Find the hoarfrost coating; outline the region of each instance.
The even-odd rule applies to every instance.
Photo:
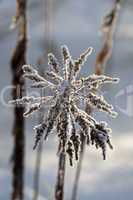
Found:
[[[110,83],[118,83],[119,79],[103,75],[99,75],[93,74],[86,77],[80,77],[79,73],[88,57],[92,52],[92,47],[88,48],[85,52],[82,53],[78,59],[74,60],[71,56],[67,47],[65,45],[61,47],[63,65],[62,69],[60,65],[55,57],[52,53],[48,54],[48,63],[51,71],[46,72],[46,76],[48,80],[40,75],[32,66],[26,65],[22,67],[24,74],[23,76],[33,81],[31,88],[49,88],[53,96],[35,97],[31,97],[25,96],[20,99],[10,101],[10,103],[15,104],[24,104],[28,105],[28,109],[25,111],[24,116],[26,117],[37,111],[41,109],[42,106],[47,105],[48,107],[48,112],[44,113],[44,117],[42,123],[34,127],[36,134],[34,149],[36,148],[38,144],[43,138],[45,141],[54,128],[55,129],[59,139],[59,144],[58,153],[63,151],[68,154],[71,166],[74,156],[76,160],[78,160],[81,147],[81,142],[83,135],[86,139],[86,144],[94,145],[102,150],[103,159],[106,159],[106,147],[107,143],[112,150],[109,133],[111,132],[111,129],[107,127],[107,124],[103,122],[98,122],[82,108],[80,106],[80,102],[87,103],[91,108],[95,108],[108,114],[112,117],[116,117],[117,113],[113,110],[113,106],[106,101],[103,96],[98,96],[98,90],[103,84]]]

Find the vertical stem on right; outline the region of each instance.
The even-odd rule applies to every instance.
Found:
[[[120,6],[121,0],[116,0],[113,9],[104,17],[102,27],[103,39],[104,39],[102,48],[101,49],[96,58],[95,69],[95,74],[100,75],[104,73],[106,66],[108,62],[112,55],[113,42],[115,30],[116,30],[116,26],[118,18]],[[85,147],[85,138],[83,138],[82,141],[82,147],[80,156],[77,168],[74,182],[72,191],[72,195],[71,200],[76,200],[77,196],[79,181],[81,173],[82,168],[82,164],[84,155]],[[86,107],[86,111],[89,115],[90,114],[92,113],[92,109],[90,105],[87,104]]]

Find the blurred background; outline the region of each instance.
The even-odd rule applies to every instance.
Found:
[[[77,200],[98,200],[102,199],[115,200],[132,200],[133,196],[133,158],[132,160],[133,151],[133,73],[133,0],[123,0],[117,25],[113,50],[113,54],[105,70],[105,74],[115,77],[120,77],[120,83],[117,85],[107,85],[103,90],[105,96],[108,101],[113,104],[119,115],[115,120],[110,118],[105,114],[95,112],[94,116],[98,119],[106,120],[112,128],[112,142],[115,150],[108,150],[106,162],[102,160],[101,153],[94,148],[86,147],[79,183]],[[28,38],[27,49],[27,56],[26,63],[35,66],[42,74],[47,68],[47,53],[52,51],[61,62],[60,47],[63,43],[69,47],[71,53],[74,58],[78,57],[83,50],[90,46],[94,48],[93,52],[86,63],[81,73],[85,75],[94,72],[95,59],[101,47],[102,43],[100,32],[100,26],[103,18],[112,7],[114,2],[113,0],[95,0],[91,1],[87,0],[28,0],[27,5]],[[0,200],[7,200],[12,198],[13,184],[13,156],[14,143],[13,134],[14,114],[13,109],[6,104],[11,97],[11,88],[12,76],[10,64],[13,50],[16,45],[17,35],[18,31],[17,27],[13,30],[10,29],[12,18],[16,12],[16,0],[0,0],[0,65],[1,69],[0,76],[0,145]],[[57,138],[52,136],[43,145],[41,156],[39,193],[38,200],[50,200],[54,199],[54,194],[57,172],[58,160],[57,153]],[[24,131],[25,137],[25,162],[24,185],[24,199],[29,200],[33,199],[36,176],[36,167],[38,151],[33,151],[34,137],[35,137],[33,127],[40,119],[40,113],[25,120],[25,127]],[[65,200],[70,200],[71,198],[77,163],[74,163],[74,167],[70,167],[67,160],[66,166],[65,185]]]

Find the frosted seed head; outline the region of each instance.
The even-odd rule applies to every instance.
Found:
[[[81,69],[87,58],[92,52],[93,48],[89,47],[86,51],[83,52],[77,60],[72,60],[71,56],[67,47],[68,46],[63,45],[61,49],[63,58],[63,65],[62,69],[63,75],[62,77],[59,73],[58,64],[57,60],[53,54],[48,54],[48,63],[52,68],[45,77],[39,75],[38,71],[33,68],[29,65],[24,65],[22,68],[24,73],[24,77],[29,79],[33,81],[32,87],[37,88],[45,88],[49,89],[48,93],[50,93],[51,97],[47,96],[37,97],[22,97],[22,98],[10,101],[10,103],[17,104],[28,104],[29,106],[24,115],[25,117],[31,115],[34,111],[38,111],[42,106],[47,106],[49,105],[47,114],[44,112],[44,118],[39,125],[34,127],[36,135],[34,149],[42,139],[48,139],[49,134],[54,133],[58,133],[58,137],[60,145],[59,148],[59,152],[63,151],[69,155],[70,164],[72,165],[73,159],[78,160],[79,156],[79,152],[84,138],[86,143],[93,144],[98,148],[101,148],[104,160],[106,157],[106,144],[112,147],[110,140],[109,135],[110,130],[105,122],[98,122],[90,116],[93,107],[110,115],[115,118],[117,113],[113,111],[113,106],[108,103],[103,97],[98,95],[98,88],[101,84],[110,83],[117,83],[119,79],[110,77],[109,76],[99,75],[99,76],[94,74],[86,77],[79,77],[79,80],[77,77]],[[82,106],[86,101],[90,109],[85,110]],[[79,133],[80,137],[76,134]],[[87,110],[89,113],[88,115]]]

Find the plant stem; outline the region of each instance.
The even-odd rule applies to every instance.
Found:
[[[116,29],[116,25],[118,18],[119,11],[120,5],[121,0],[116,0],[115,3],[114,8],[110,11],[108,15],[105,16],[103,26],[102,24],[102,29],[104,40],[103,45],[100,52],[98,54],[96,58],[95,70],[95,74],[100,75],[104,73],[106,66],[108,62],[112,55],[112,51],[114,38],[114,34]],[[83,138],[82,143],[82,147],[80,156],[76,171],[75,178],[72,191],[72,195],[71,200],[76,200],[77,196],[79,181],[81,173],[82,168],[82,164],[84,156],[85,148],[85,138]],[[86,112],[89,114],[93,113],[92,112],[92,108],[88,105],[86,105]],[[109,23],[106,24],[107,17],[110,17]]]
[[[16,19],[19,19],[18,28],[19,29],[17,42],[16,47],[14,50],[11,60],[12,81],[13,88],[12,93],[12,98],[17,100],[19,94],[19,96],[20,97],[24,96],[22,95],[24,90],[24,81],[22,77],[22,67],[26,62],[26,53],[27,33],[26,28],[27,24],[26,17],[26,0],[18,0],[16,2],[17,4],[17,8]],[[12,185],[13,183],[13,189],[11,199],[14,200],[22,200],[23,198],[24,176],[24,148],[25,144],[24,127],[24,120],[23,115],[24,111],[24,107],[19,107],[15,106],[14,111],[14,120],[13,129],[12,131],[14,139],[13,157],[13,166],[12,170],[13,176]]]
[[[42,142],[41,142],[38,147],[38,149],[36,159],[35,171],[34,176],[34,193],[33,200],[37,200],[38,199],[39,191],[39,182],[40,178],[39,180],[40,176],[40,172],[41,160],[43,148],[43,146]]]
[[[57,176],[57,180],[55,192],[55,200],[63,200],[64,198],[64,187],[65,173],[65,169],[66,157],[64,149],[60,154],[59,156],[59,160]]]

